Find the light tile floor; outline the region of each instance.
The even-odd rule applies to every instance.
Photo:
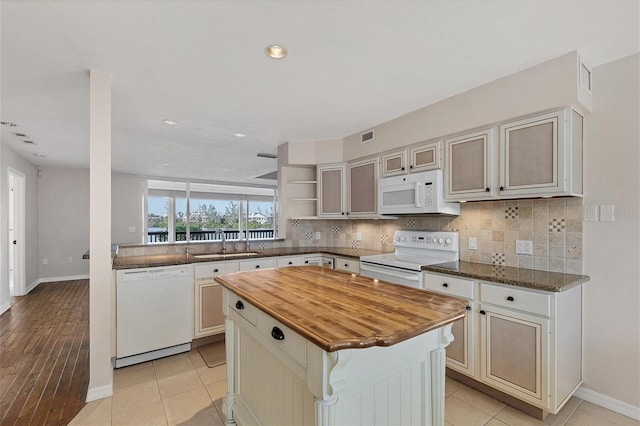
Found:
[[[226,390],[226,365],[210,368],[206,366],[198,351],[194,348],[191,352],[116,370],[114,374],[114,396],[87,404],[70,424],[74,425],[224,425],[221,413],[221,400]],[[573,426],[595,426],[628,425],[640,426],[639,422],[574,397],[565,406],[557,415],[549,415],[544,421],[540,421],[447,377],[446,386],[445,420],[447,426],[473,426],[477,425],[496,426],[562,425]]]

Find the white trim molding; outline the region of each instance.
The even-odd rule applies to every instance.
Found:
[[[9,310],[11,306],[10,307],[10,302],[8,302],[0,306],[0,315]]]
[[[39,285],[39,284],[49,282],[71,281],[89,279],[89,274],[81,274],[83,275],[64,276],[52,277],[48,277],[40,278],[32,283],[26,287],[25,291],[25,295],[29,293]]]
[[[101,386],[94,388],[89,387],[87,392],[86,403],[91,402],[96,400],[105,398],[109,397],[113,395],[113,387],[112,383],[107,385]]]
[[[574,395],[574,396],[594,404],[631,418],[640,421],[640,408],[595,391],[584,387],[585,386],[580,386]]]

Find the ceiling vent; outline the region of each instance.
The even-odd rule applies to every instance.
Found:
[[[259,153],[255,156],[262,158],[276,159],[277,157],[277,155],[275,154],[263,153]]]
[[[372,128],[372,130],[365,132],[361,134],[361,144],[369,143],[375,139],[375,132]]]

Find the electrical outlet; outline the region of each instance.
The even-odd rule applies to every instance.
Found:
[[[315,239],[317,240],[321,239],[321,232],[316,232],[315,235]]]
[[[597,222],[598,220],[598,206],[592,205],[594,206],[584,206],[583,219],[586,222]]]
[[[48,260],[47,258],[43,258],[42,263],[44,264],[42,265],[46,265],[48,264]]]
[[[516,240],[516,254],[519,254],[532,255],[532,241],[528,240]]]
[[[131,233],[135,233],[135,226],[129,226],[128,228],[128,232]]]
[[[470,237],[469,240],[469,244],[468,246],[469,250],[477,250],[477,238],[473,237]]]
[[[67,258],[67,263],[72,263],[72,257],[70,256],[68,257]]]
[[[362,234],[361,232],[357,232],[356,235],[356,239],[357,241],[361,241],[362,239]]]
[[[614,214],[615,216],[614,209],[615,211],[614,205],[601,205],[600,208],[600,221],[603,222],[613,222],[614,220]]]

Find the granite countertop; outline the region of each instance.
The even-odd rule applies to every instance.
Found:
[[[559,292],[567,290],[590,280],[589,276],[562,273],[496,265],[477,263],[462,261],[423,266],[422,271],[435,272],[496,283],[499,283],[551,292]]]
[[[119,245],[117,244],[111,244],[111,252],[112,258],[116,256],[117,256],[118,248]],[[90,250],[88,250],[83,254],[82,258],[83,260],[87,260],[90,259]]]
[[[288,256],[312,254],[322,254],[358,259],[362,256],[369,255],[382,254],[386,252],[376,250],[345,248],[321,247],[298,247],[296,248],[275,248],[255,251],[251,251],[251,255],[236,256],[232,253],[214,259],[208,258],[197,258],[198,254],[170,254],[139,256],[115,257],[113,261],[113,269],[125,269],[140,268],[208,262],[231,260],[239,260],[278,256]]]
[[[299,266],[234,273],[216,278],[217,282],[256,307],[292,329],[309,341],[328,352],[351,348],[365,348],[375,346],[390,346],[451,323],[465,316],[467,300],[383,282],[377,282],[370,278],[314,266]]]

